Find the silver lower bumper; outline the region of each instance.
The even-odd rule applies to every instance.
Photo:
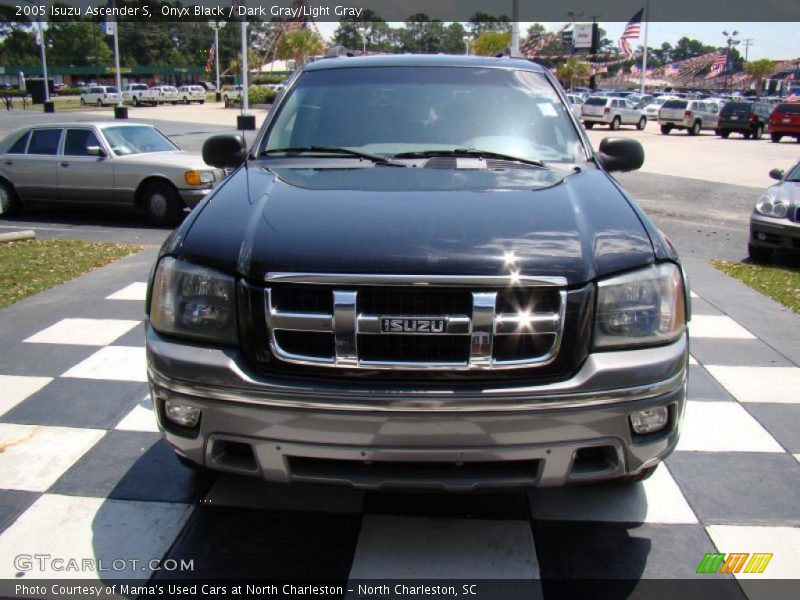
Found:
[[[466,490],[483,487],[546,486],[610,478],[635,473],[660,461],[675,448],[684,407],[688,345],[685,337],[667,346],[642,350],[592,354],[572,379],[548,385],[440,390],[382,388],[378,382],[368,390],[348,384],[322,385],[274,380],[249,372],[237,351],[205,348],[167,340],[148,328],[147,345],[151,391],[161,427],[168,442],[185,458],[220,470],[260,476],[270,480],[342,483],[369,489],[396,487]],[[670,422],[665,430],[646,436],[633,435],[628,418],[630,412],[656,406],[669,406]],[[186,400],[203,410],[200,424],[194,431],[182,430],[165,420],[163,406],[169,398]]]

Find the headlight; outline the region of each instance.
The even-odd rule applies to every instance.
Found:
[[[235,282],[233,277],[170,257],[164,257],[157,268],[152,289],[150,318],[152,326],[159,332],[184,337],[226,344],[236,344]]]
[[[192,170],[185,172],[184,178],[185,177],[186,184],[195,186],[200,185],[214,183],[214,174],[210,171],[202,171]]]
[[[683,283],[679,267],[672,263],[664,263],[598,282],[597,308],[595,320],[594,347],[600,349],[661,344],[677,339],[685,329],[685,301]]]
[[[788,212],[788,208],[787,204],[778,199],[773,198],[765,193],[758,201],[755,206],[756,212],[763,215],[778,218],[785,218]]]

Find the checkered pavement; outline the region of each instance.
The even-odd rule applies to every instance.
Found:
[[[194,559],[194,577],[263,578],[543,578],[544,597],[548,597],[547,580],[562,578],[689,578],[706,552],[771,552],[775,555],[764,576],[792,578],[800,539],[800,367],[711,303],[695,295],[688,407],[678,450],[644,483],[631,486],[599,485],[524,492],[457,495],[376,493],[321,486],[282,486],[235,476],[202,476],[181,467],[158,433],[146,390],[142,303],[149,260],[141,260],[125,272],[126,281],[91,274],[0,313],[0,578],[15,578],[13,555],[43,553],[66,558]],[[144,578],[158,575],[141,567],[114,576]],[[27,574],[27,578],[65,575],[44,571]]]

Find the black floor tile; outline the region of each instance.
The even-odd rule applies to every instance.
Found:
[[[35,500],[41,496],[41,494],[27,491],[0,489],[0,534],[17,519]]]
[[[760,403],[743,403],[744,407],[767,429],[772,436],[790,452],[795,453],[800,453],[800,405],[796,404]]]
[[[530,512],[525,491],[516,492],[458,493],[367,492],[363,512],[374,514],[387,514],[403,516],[455,518],[501,519],[508,520],[528,520]]]
[[[687,400],[713,400],[717,401],[724,400],[733,401],[734,399],[716,379],[701,365],[689,365]]]

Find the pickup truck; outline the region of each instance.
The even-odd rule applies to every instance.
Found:
[[[122,96],[123,102],[129,103],[138,106],[144,104],[149,104],[154,105],[158,103],[156,94],[145,84],[128,84],[122,88]]]
[[[328,58],[308,64],[289,83],[248,148],[237,134],[219,134],[206,140],[202,155],[207,164],[235,171],[200,202],[163,244],[149,282],[146,307],[146,346],[149,387],[161,432],[185,466],[260,477],[272,481],[341,484],[363,489],[403,488],[466,491],[490,487],[547,486],[614,480],[630,483],[646,478],[676,446],[683,417],[688,367],[689,292],[677,251],[611,173],[639,169],[645,157],[639,142],[615,136],[603,139],[595,151],[556,78],[544,67],[519,58],[411,54]]]

